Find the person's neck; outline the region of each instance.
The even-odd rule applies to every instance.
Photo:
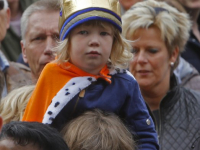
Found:
[[[32,83],[35,84],[36,84],[39,77],[38,78],[32,73],[31,72],[32,79]]]
[[[22,14],[22,10],[20,9],[20,5],[18,1],[10,3],[9,2],[9,7],[11,11],[11,20],[13,20],[20,14]]]
[[[163,82],[158,85],[157,85],[154,87],[153,87],[146,89],[142,89],[141,87],[141,92],[143,97],[145,101],[148,105],[150,107],[151,111],[159,109],[160,103],[161,101],[169,90],[170,88],[170,83],[168,79],[166,82]]]
[[[198,27],[198,22],[197,21],[200,13],[200,9],[186,9],[188,13],[190,16],[190,18],[192,22],[192,31],[195,36],[198,40],[200,43],[200,33]]]

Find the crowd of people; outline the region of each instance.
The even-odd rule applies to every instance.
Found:
[[[199,73],[200,63],[200,27],[199,23],[200,17],[200,0],[195,1],[179,0],[81,0],[0,0],[0,93],[1,97],[0,104],[0,149],[60,150],[148,150],[200,150],[200,77]]]

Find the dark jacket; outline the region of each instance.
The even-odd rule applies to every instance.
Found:
[[[14,89],[18,88],[23,86],[32,84],[32,77],[30,68],[26,66],[19,63],[11,62],[9,62],[1,51],[0,49],[0,97],[5,97],[8,93]]]
[[[199,66],[200,62],[200,43],[193,33],[191,31],[190,36],[190,37],[185,47],[185,50],[181,55],[184,59],[194,66],[198,71],[199,73],[200,71],[200,64]]]
[[[7,91],[8,93],[14,89],[18,88],[23,86],[32,84],[32,78],[30,68],[28,68],[28,67],[21,64],[20,63],[10,62],[10,66],[8,68],[5,73],[6,81]]]
[[[190,64],[182,58],[180,57],[179,65],[178,66],[175,70],[174,72],[178,80],[178,84],[180,84],[180,85],[189,89],[190,89],[200,92],[200,75],[198,71]]]
[[[163,99],[160,104],[159,117],[157,124],[159,124],[159,128],[156,130],[158,131],[160,148],[162,150],[189,150],[193,147],[195,148],[196,145],[194,146],[195,141],[199,139],[200,133],[200,95],[198,92],[187,89],[183,87],[177,86],[175,77],[172,77],[171,84],[171,89]]]

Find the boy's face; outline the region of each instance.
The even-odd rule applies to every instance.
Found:
[[[90,26],[84,25],[75,28],[72,32],[70,36],[71,36],[70,51],[70,62],[75,65],[79,68],[86,72],[93,74],[99,74],[100,70],[104,67],[108,60],[111,53],[111,51],[113,43],[113,32],[111,28],[109,27],[104,28],[100,26],[95,25],[97,26],[88,25]]]

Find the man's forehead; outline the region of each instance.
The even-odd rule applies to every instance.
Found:
[[[56,22],[54,21],[58,22],[59,18],[59,11],[55,11],[41,10],[42,11],[37,11],[31,14],[29,18],[30,21],[35,20],[43,19],[40,21],[44,22],[42,21],[49,20],[49,18],[52,22]]]
[[[58,26],[59,16],[56,16],[60,13],[57,11],[55,11],[48,13],[48,11],[39,11],[41,12],[37,12],[33,13],[29,18],[28,25],[27,29],[28,28],[27,32],[32,32],[32,30],[36,30],[33,32],[42,32],[49,31],[57,33],[58,31]]]

